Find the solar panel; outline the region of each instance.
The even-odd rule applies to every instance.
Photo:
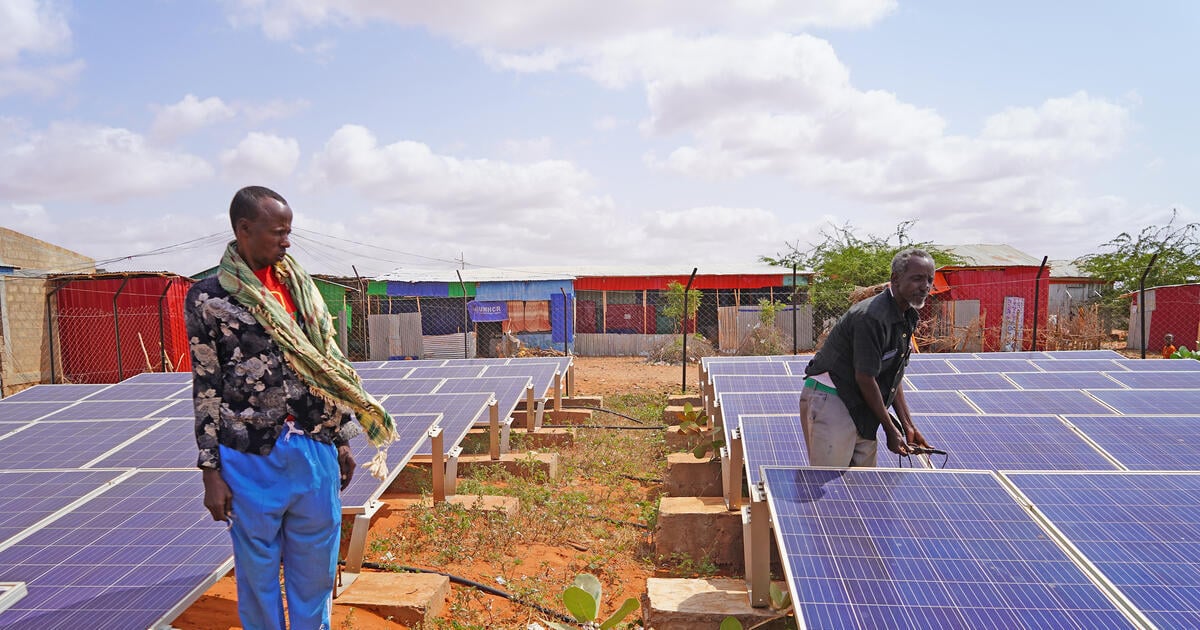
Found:
[[[911,413],[947,413],[970,414],[976,413],[979,411],[957,392],[953,391],[907,391],[903,392],[905,401]]]
[[[1200,430],[1200,415],[1180,416],[1109,416],[1065,416],[1066,420],[1128,468],[1132,470],[1185,471],[1200,470],[1200,443],[1192,437]]]
[[[922,360],[911,360],[905,370],[905,375],[926,374],[945,374],[956,373],[944,359],[924,359]]]
[[[1200,408],[1200,390],[1143,389],[1141,390],[1088,390],[1089,393],[1115,409],[1120,413],[1129,415],[1152,414],[1184,415],[1194,413]],[[1073,412],[1078,414],[1099,413],[1079,410]]]
[[[110,386],[105,384],[56,384],[54,385],[37,385],[17,393],[4,399],[7,402],[73,402],[85,399]]]
[[[1134,371],[1105,373],[1109,378],[1121,384],[1134,389],[1200,389],[1200,371],[1170,371],[1164,372]]]
[[[155,427],[132,442],[124,445],[118,450],[91,463],[90,468],[165,468],[192,469],[196,467],[198,453],[194,428],[194,422],[191,417],[171,420]]]
[[[889,628],[1115,628],[1135,626],[1011,496],[991,473],[870,469],[765,468],[764,480],[775,533],[792,598],[804,627],[868,629]]]
[[[121,471],[77,471],[65,470],[43,471],[14,471],[0,470],[0,547],[12,537],[81,498],[111,482],[120,475]],[[4,572],[0,567],[0,579],[5,579]]]
[[[194,401],[189,396],[187,399],[179,400],[154,413],[154,417],[159,418],[181,418],[194,419],[195,415]]]
[[[360,371],[366,369],[380,368],[388,364],[388,361],[356,361],[351,363],[352,367],[357,371]]]
[[[381,367],[399,368],[406,367],[414,368],[419,367],[441,367],[447,364],[447,359],[402,359],[400,360],[392,360],[385,362]]]
[[[717,393],[732,392],[777,392],[792,391],[799,392],[803,388],[804,376],[778,375],[762,375],[728,374],[711,377],[714,389]]]
[[[951,454],[946,466],[956,469],[1002,470],[1114,470],[1119,467],[1054,415],[921,415],[913,420],[930,444]]]
[[[1130,371],[1200,371],[1200,361],[1192,359],[1149,359],[1145,360],[1133,359],[1120,359],[1113,362]]]
[[[1043,371],[1052,372],[1088,372],[1121,371],[1125,369],[1115,361],[1108,359],[1055,359],[1051,360],[1035,360],[1030,362]]]
[[[1079,389],[1102,388],[1118,388],[1119,384],[1102,373],[1094,372],[1025,372],[1005,374],[1006,376],[1022,388],[1027,390],[1046,389]]]
[[[28,424],[28,422],[14,422],[0,421],[0,438],[9,433]]]
[[[1028,372],[1039,371],[1029,360],[1007,359],[956,359],[947,361],[955,370],[961,373],[986,372],[996,373],[1009,372]]]
[[[799,414],[743,414],[739,416],[747,481],[752,487],[761,481],[761,467],[766,466],[782,466],[791,467],[808,465],[807,450]],[[886,443],[881,430],[877,460],[877,467],[900,467],[899,457],[886,450]]]
[[[0,462],[6,469],[44,469],[77,468],[152,427],[158,420],[98,420],[85,422],[75,421],[43,421],[31,424],[25,430],[0,440]]]
[[[553,394],[552,390],[555,376],[560,370],[557,363],[523,363],[499,366],[493,365],[486,367],[481,376],[486,377],[500,377],[525,376],[530,378],[534,387],[535,398],[547,398]]]
[[[985,414],[1098,414],[1111,413],[1113,411],[1080,390],[1032,390],[998,391],[969,390],[960,392]]]
[[[355,513],[371,502],[377,499],[388,488],[411,458],[419,445],[426,437],[431,427],[441,421],[440,414],[393,414],[398,439],[388,446],[387,457],[389,475],[385,480],[378,480],[361,467],[375,456],[377,449],[363,436],[356,437],[350,443],[352,453],[359,466],[350,484],[340,495],[344,513]]]
[[[1200,478],[1193,473],[1042,473],[1013,473],[1005,475],[1079,552],[1156,626],[1162,628],[1200,628],[1200,550]]]
[[[725,444],[730,444],[732,428],[737,426],[738,418],[743,414],[789,414],[798,413],[800,392],[769,392],[767,393],[724,393],[717,396],[721,414]]]
[[[805,374],[804,370],[809,362],[808,358],[803,360],[785,361],[788,371],[791,375],[803,378]]]
[[[469,365],[461,365],[457,366],[429,367],[419,367],[413,369],[407,378],[420,378],[427,379],[434,378],[438,379],[449,378],[470,378],[480,376],[486,366],[478,365],[473,366]]]
[[[41,420],[89,420],[132,419],[145,418],[157,411],[168,406],[168,402],[163,400],[145,401],[95,401],[85,400],[73,405],[66,407],[55,413],[46,416]]]
[[[529,377],[521,376],[505,376],[503,377],[483,377],[471,379],[445,379],[436,391],[438,394],[482,392],[492,393],[497,402],[499,415],[501,419],[507,418],[513,411],[519,402],[525,398],[527,388],[532,382]]]
[[[39,419],[62,410],[73,403],[64,401],[56,402],[25,402],[11,401],[5,400],[0,401],[0,421],[27,422]]]
[[[986,360],[1010,360],[1017,359],[1021,360],[1034,359],[1046,359],[1051,357],[1048,353],[1039,351],[1015,351],[1011,352],[992,352],[962,353],[967,355],[971,358]]]
[[[192,381],[192,373],[190,372],[143,372],[125,379],[120,384],[144,384],[151,383],[190,384]]]
[[[383,396],[391,394],[425,394],[432,393],[442,381],[442,379],[430,378],[408,379],[371,379],[363,381],[363,388],[377,398]]]
[[[191,387],[190,382],[186,384],[172,383],[142,383],[128,384],[123,382],[111,386],[88,397],[88,402],[101,401],[159,401],[169,399],[184,390],[190,393]]]
[[[917,390],[923,391],[936,390],[987,389],[1016,389],[1016,385],[998,373],[966,373],[964,374],[921,374],[907,375],[908,382]]]
[[[1047,351],[1043,352],[1050,358],[1063,359],[1124,359],[1123,355],[1111,349],[1093,349],[1091,350],[1063,350]]]
[[[416,368],[409,366],[389,367],[385,367],[357,369],[356,371],[362,380],[366,381],[380,379],[400,379],[405,378]]]
[[[489,393],[467,393],[463,394],[389,395],[381,403],[391,414],[442,414],[442,419],[440,425],[443,429],[446,448],[451,448],[459,443],[484,413],[493,396]],[[432,450],[431,442],[426,437],[417,448],[416,455],[430,455]]]
[[[460,358],[445,360],[444,366],[480,365],[478,366],[491,365],[503,365],[509,363],[509,358],[471,358],[467,359]]]
[[[747,374],[770,375],[788,375],[788,368],[785,362],[779,361],[733,361],[710,364],[706,371],[710,380],[717,375]]]
[[[213,521],[203,505],[199,471],[138,472],[0,552],[0,567],[4,567],[6,579],[26,582],[29,594],[0,615],[0,628],[149,628],[166,624],[231,567],[231,548],[225,526]]]

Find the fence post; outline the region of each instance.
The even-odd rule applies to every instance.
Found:
[[[51,299],[62,287],[62,285],[57,285],[46,296],[46,308],[47,333],[49,349],[50,377],[50,384],[56,384],[54,352],[55,329],[53,325],[51,309]]]
[[[1148,343],[1146,336],[1146,319],[1145,284],[1145,280],[1157,259],[1158,253],[1156,252],[1151,258],[1139,281],[1139,309],[1140,329],[1141,351],[1141,358],[1145,360]]]
[[[469,358],[468,329],[469,321],[467,294],[467,290],[460,271],[456,269],[456,274],[463,292],[463,321],[464,349],[464,359]]]
[[[1037,351],[1038,313],[1040,298],[1040,279],[1046,266],[1048,256],[1044,256],[1035,278],[1034,287],[1034,299],[1033,322],[1031,348],[1032,351]]]
[[[792,287],[791,300],[792,312],[793,334],[793,355],[798,354],[798,317],[797,313],[798,307],[796,298],[798,293],[797,278],[797,264],[792,264]]]
[[[689,310],[688,306],[689,292],[698,268],[694,267],[684,292],[684,299],[682,319],[683,323],[682,355],[681,359],[682,367],[682,376],[681,393],[686,394],[687,354],[687,326]]]
[[[165,351],[164,316],[163,315],[163,302],[174,280],[169,278],[163,291],[158,300],[159,332],[160,342],[161,370],[167,372],[167,359]]]
[[[123,373],[123,365],[121,348],[119,318],[119,311],[117,303],[120,295],[127,283],[129,277],[126,275],[113,297],[113,308],[115,332],[115,337],[116,353],[118,373],[118,382],[124,380]]]

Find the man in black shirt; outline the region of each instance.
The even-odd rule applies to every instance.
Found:
[[[888,450],[901,455],[909,454],[911,447],[930,447],[914,425],[903,395],[902,380],[912,346],[911,338],[918,319],[917,310],[923,307],[932,287],[935,263],[927,252],[917,249],[905,249],[892,258],[890,286],[877,296],[853,305],[834,327],[823,345],[806,367],[806,378],[800,404],[804,434],[807,442],[810,465],[839,467],[876,465],[876,434],[880,425],[885,430]],[[894,409],[903,429],[896,427],[889,416],[888,406]]]

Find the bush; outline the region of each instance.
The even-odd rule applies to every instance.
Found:
[[[651,350],[648,355],[648,362],[653,363],[680,364],[683,348],[682,335]],[[688,336],[687,350],[689,362],[698,362],[702,357],[713,356],[718,354],[711,343],[700,334],[692,334]]]

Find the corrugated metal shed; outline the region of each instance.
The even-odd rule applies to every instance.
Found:
[[[1025,253],[1009,245],[1001,244],[966,244],[946,246],[942,248],[964,260],[963,264],[959,265],[946,266],[945,268],[995,267],[1031,266],[1038,268],[1041,264],[1041,259]]]

